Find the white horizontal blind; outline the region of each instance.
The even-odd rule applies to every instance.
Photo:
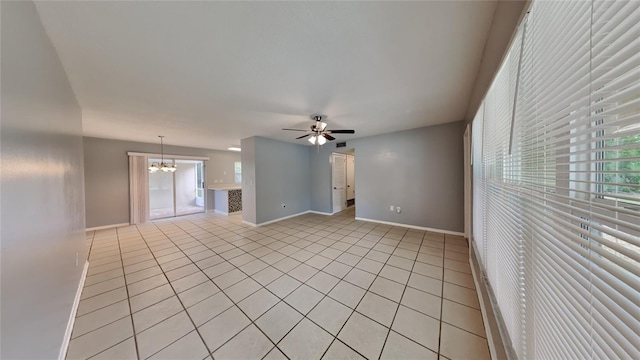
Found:
[[[485,118],[489,120],[485,124],[482,156],[485,169],[484,189],[485,193],[486,223],[485,233],[487,239],[494,239],[484,243],[486,250],[486,274],[494,292],[496,301],[501,311],[506,328],[515,347],[520,348],[523,340],[523,303],[521,294],[522,282],[517,280],[522,278],[522,261],[521,254],[522,244],[521,227],[509,225],[521,223],[520,210],[519,189],[514,183],[515,175],[509,152],[511,127],[514,103],[516,92],[517,75],[520,61],[520,46],[524,28],[521,27],[512,46],[485,99],[484,106]]]
[[[640,358],[640,256],[640,1],[621,2],[594,1],[592,18],[591,119],[590,164],[593,171],[589,214],[591,230],[589,256],[591,267],[592,331],[592,350],[596,357]]]
[[[476,117],[473,130],[484,134],[481,142],[474,141],[474,200],[482,202],[474,205],[474,240],[484,247],[482,265],[493,290],[514,350],[520,358],[543,359],[574,359],[595,358],[640,359],[640,235],[640,1],[535,1]]]
[[[473,165],[472,169],[473,177],[473,183],[472,202],[473,206],[472,219],[473,222],[472,237],[477,255],[481,264],[485,268],[486,260],[486,249],[484,240],[485,238],[484,232],[485,224],[485,211],[484,176],[482,162],[483,117],[484,113],[484,102],[483,102],[472,123],[472,151]]]

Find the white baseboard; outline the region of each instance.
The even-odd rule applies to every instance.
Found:
[[[399,223],[385,221],[365,218],[355,217],[355,220],[358,220],[383,224],[388,225],[394,226],[403,227],[414,229],[435,232],[437,232],[451,235],[464,236],[464,232],[458,232],[440,229],[425,227]]]
[[[309,210],[301,212],[272,220],[265,222],[261,222],[263,223],[256,224],[256,226],[262,226],[274,223],[291,218],[306,214],[307,213],[309,213]]]
[[[92,231],[108,229],[125,226],[129,226],[131,224],[127,222],[127,223],[114,224],[110,225],[101,226],[89,228],[86,228],[85,231]]]
[[[258,226],[254,223],[249,222],[244,220],[242,220],[242,223],[246,225],[253,226],[251,227],[255,227]]]
[[[252,223],[244,220],[241,222],[243,223],[250,226],[257,227],[266,225],[278,222],[284,220],[302,215],[313,212],[309,210],[298,213],[279,218],[264,222],[257,224]]]
[[[312,210],[309,210],[308,213],[318,214],[321,215],[330,216],[336,214],[335,212],[331,213],[325,212],[316,211]]]
[[[66,357],[67,350],[70,342],[77,311],[81,297],[89,266],[89,262],[86,260],[84,267],[73,303],[71,312],[63,340],[58,359],[60,360],[64,360]]]
[[[214,212],[221,215],[226,215],[226,216],[230,215],[241,214],[242,212],[242,210],[237,211],[233,212],[225,212],[221,210],[214,209]]]

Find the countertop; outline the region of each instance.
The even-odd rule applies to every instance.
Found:
[[[209,186],[208,189],[211,190],[217,190],[221,191],[236,190],[241,190],[242,188],[243,187],[239,184],[219,184],[221,185],[217,185]]]

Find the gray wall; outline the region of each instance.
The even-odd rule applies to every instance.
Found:
[[[245,150],[245,143],[253,142],[254,173],[255,181],[255,204],[248,203],[249,198],[245,196],[245,188],[247,182],[243,181],[243,220],[258,224],[310,210],[310,191],[308,155],[308,146],[299,145],[260,137],[254,137],[243,141],[243,161]],[[249,167],[251,163],[247,157],[247,163],[243,162],[243,179],[245,175],[245,167]],[[249,221],[253,215],[253,208],[255,208],[255,221]],[[251,169],[247,169],[247,180],[250,180],[250,173]]]
[[[530,5],[530,0],[512,0],[508,1],[498,1],[489,33],[484,47],[482,59],[476,76],[476,80],[469,101],[465,118],[468,123],[472,121],[493,79],[494,78],[514,36],[521,18],[523,17]]]
[[[310,191],[309,176],[308,147],[301,145],[258,137],[255,138],[256,189],[256,223],[261,223],[310,210],[309,195]],[[283,202],[287,207],[282,207]]]
[[[127,152],[131,151],[136,152],[159,153],[160,147],[159,142],[156,144],[114,140],[89,137],[84,137],[85,176],[86,194],[86,227],[104,226],[129,222],[129,196],[128,159]],[[207,156],[211,158],[207,163],[207,181],[211,184],[214,178],[223,179],[224,182],[234,183],[234,161],[240,161],[241,155],[236,152],[232,152],[165,145],[164,153],[175,155],[198,156]]]
[[[209,150],[208,156],[211,158],[207,164],[207,181],[209,186],[214,185],[214,182],[217,178],[218,183],[231,184],[235,183],[234,172],[234,163],[241,160],[241,154],[237,152]]]
[[[457,122],[441,125],[421,128],[352,140],[347,142],[347,148],[355,148],[356,217],[371,219],[459,232],[464,231],[463,196],[463,144],[464,122]],[[337,150],[333,142],[321,147],[319,154],[315,147],[309,148],[310,178],[311,186],[314,190],[310,198],[311,210],[332,213],[330,153]],[[401,214],[389,211],[389,205],[400,206],[402,210]]]
[[[87,254],[87,249],[84,232],[84,192],[81,112],[59,59],[43,28],[33,3],[1,1],[1,120],[1,258],[1,358],[53,359],[58,357]]]

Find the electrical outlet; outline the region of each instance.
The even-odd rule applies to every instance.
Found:
[[[390,205],[389,210],[389,211],[393,212],[395,210],[393,205]]]
[[[398,205],[396,208],[396,213],[400,214],[401,213],[401,209]]]
[[[283,202],[281,205],[282,208],[285,208],[286,206],[285,202],[284,204]]]

